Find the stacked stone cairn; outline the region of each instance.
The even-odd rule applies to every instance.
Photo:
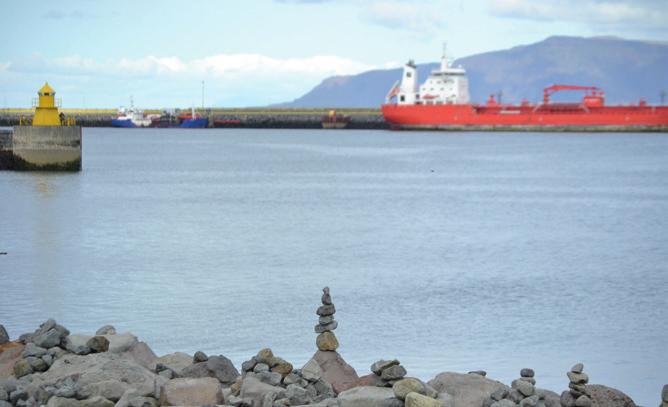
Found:
[[[250,359],[242,363],[242,375],[230,388],[231,394],[227,399],[226,403],[237,406],[254,405],[252,400],[243,398],[244,394],[244,388],[249,388],[253,386],[246,381],[252,378],[261,382],[265,385],[274,386],[273,390],[266,388],[266,393],[262,401],[262,406],[291,406],[312,404],[336,396],[332,386],[320,377],[317,372],[306,369],[294,369],[292,364],[279,357],[275,357],[271,349],[266,348],[261,350]]]
[[[582,371],[584,367],[582,363],[576,363],[567,374],[570,382],[569,385],[569,390],[563,392],[561,396],[560,401],[562,407],[589,407],[593,405],[592,400],[587,391],[586,385],[589,379],[587,374]]]
[[[322,305],[317,309],[316,313],[319,317],[318,323],[314,329],[317,334],[316,343],[319,350],[324,351],[334,351],[338,348],[339,344],[337,339],[333,332],[337,328],[338,324],[334,317],[336,310],[331,298],[329,287],[324,287],[321,299]]]
[[[660,406],[661,407],[668,407],[668,383],[666,386],[665,384],[662,390],[662,402]]]
[[[378,387],[393,387],[394,384],[405,377],[407,373],[406,369],[401,365],[399,360],[395,359],[390,360],[380,360],[372,364],[370,368],[374,376],[372,382]]]
[[[14,375],[17,379],[35,372],[44,372],[48,370],[53,363],[55,359],[65,353],[65,339],[70,333],[67,329],[57,323],[52,318],[44,322],[34,333],[21,335],[19,341],[25,344],[20,360],[15,363],[14,368]]]
[[[534,377],[535,373],[533,369],[523,368],[520,372],[520,378],[513,381],[510,390],[506,388],[500,388],[492,393],[489,398],[483,403],[483,407],[544,407],[545,405],[543,392],[535,388],[536,381]]]

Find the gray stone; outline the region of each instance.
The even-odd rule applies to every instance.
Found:
[[[26,345],[21,354],[23,358],[31,357],[40,357],[46,354],[47,353],[47,349],[38,346],[31,342],[27,344]]]
[[[571,383],[580,384],[587,384],[588,382],[588,375],[585,373],[581,373],[567,372],[567,375]]]
[[[47,407],[81,407],[81,402],[78,400],[70,398],[57,397],[53,397],[48,400]]]
[[[486,377],[487,372],[483,370],[477,370],[473,371],[469,371],[468,374],[476,374],[481,376]]]
[[[264,363],[270,366],[271,360],[274,356],[272,350],[268,348],[264,348],[259,351],[255,357],[256,361],[259,363]]]
[[[66,398],[73,398],[75,397],[77,393],[75,388],[74,385],[64,385],[57,388],[54,393],[54,396]]]
[[[138,342],[123,354],[129,356],[136,361],[141,365],[150,370],[155,370],[156,366],[157,357],[150,347],[144,342]]]
[[[338,325],[338,321],[334,321],[330,323],[325,325],[319,324],[314,326],[314,332],[319,334],[328,331],[332,331],[336,329]]]
[[[394,365],[387,368],[383,370],[382,369],[381,378],[388,381],[401,379],[407,374],[406,370],[403,366],[399,365]]]
[[[60,344],[61,340],[61,332],[60,332],[54,328],[33,337],[32,342],[38,346],[44,348],[49,348]]]
[[[84,335],[70,335],[65,338],[64,345],[67,350],[78,355],[85,355],[90,353],[90,348],[85,343],[92,337]]]
[[[22,387],[17,387],[16,390],[12,391],[9,396],[9,399],[12,404],[16,404],[20,400],[26,400],[30,397],[26,389]]]
[[[253,369],[253,372],[256,373],[268,372],[270,370],[269,365],[268,365],[265,363],[257,363]]]
[[[505,398],[508,394],[508,389],[503,387],[501,387],[491,393],[490,398],[495,401],[499,401]]]
[[[481,406],[486,399],[490,398],[491,394],[500,388],[508,389],[508,387],[501,383],[478,375],[465,374],[449,372],[443,372],[427,383],[441,394],[445,392],[453,396],[453,406]]]
[[[53,361],[53,356],[46,354],[41,357],[47,365],[48,366],[50,367],[52,365]]]
[[[245,372],[252,371],[256,365],[257,363],[258,362],[254,359],[256,358],[252,358],[248,360],[244,362],[243,362],[241,367],[243,372]]]
[[[570,391],[565,391],[561,393],[560,401],[560,405],[563,407],[574,407],[576,398]]]
[[[104,352],[108,351],[110,344],[109,340],[103,336],[98,335],[91,338],[86,342],[86,346],[91,350],[91,352],[97,353]]]
[[[208,356],[203,352],[202,351],[198,351],[194,354],[193,359],[193,363],[196,363],[205,362],[208,360]]]
[[[575,407],[591,407],[592,405],[592,401],[587,395],[583,395],[579,397],[578,397],[575,402]]]
[[[104,325],[104,326],[98,329],[95,334],[98,335],[115,335],[116,333],[116,329],[111,325]]]
[[[180,352],[176,352],[174,353],[168,354],[158,358],[157,357],[156,364],[161,364],[169,368],[178,374],[180,374],[183,369],[193,364],[193,357],[187,354]]]
[[[498,401],[497,401],[492,404],[491,403],[491,407],[515,407],[516,405],[513,401],[506,399]]]
[[[571,372],[576,373],[582,373],[584,366],[582,363],[577,363],[571,368]]]
[[[180,372],[179,376],[186,378],[198,378],[213,377],[212,372],[208,368],[205,361],[199,363],[193,364],[185,368]]]
[[[399,360],[395,359],[391,360],[380,360],[372,364],[370,368],[373,373],[380,376],[383,370],[395,365],[399,365],[400,364]]]
[[[327,316],[334,315],[336,311],[334,305],[332,304],[328,304],[330,305],[323,305],[318,308],[316,312],[317,315],[322,316]]]
[[[340,407],[381,407],[386,399],[393,398],[394,394],[391,388],[363,386],[364,387],[355,387],[339,393],[337,399],[340,403]]]
[[[1,400],[0,401],[0,407],[13,407],[12,404],[7,401]]]
[[[261,372],[256,374],[256,378],[263,382],[268,384],[272,386],[276,386],[280,384],[282,380],[282,376],[280,373],[270,372]]]
[[[285,396],[289,399],[290,405],[301,405],[308,404],[311,400],[306,390],[294,384],[292,384],[287,386]]]
[[[535,375],[535,373],[533,369],[527,368],[523,368],[522,370],[521,368],[520,376],[523,377],[529,377],[533,378]]]
[[[327,382],[321,379],[313,383],[313,386],[318,394],[327,396],[328,398],[331,397],[335,397],[336,395],[332,386]]]
[[[80,402],[80,406],[83,407],[114,407],[115,403],[102,397],[97,396],[89,399],[83,400]]]
[[[322,304],[327,305],[333,304],[332,303],[332,301],[330,293],[329,287],[324,287],[323,289],[323,293],[321,299]]]
[[[221,383],[226,384],[232,384],[236,379],[239,375],[239,371],[235,368],[233,363],[227,358],[221,355],[216,356],[210,356],[206,362],[205,361],[207,367],[212,373],[214,377],[218,379]]]
[[[519,389],[513,388],[509,390],[507,398],[516,403],[518,403],[523,399],[526,397],[518,390]]]
[[[668,402],[668,384],[667,384],[663,386],[662,393],[661,398],[662,396],[662,401],[667,402]]]
[[[5,401],[9,400],[9,395],[7,391],[2,388],[0,388],[0,399],[1,401]]]
[[[521,394],[527,397],[534,395],[535,389],[533,385],[533,384],[523,380],[514,380],[512,383],[512,387],[513,389],[517,389]]]
[[[403,378],[405,379],[398,380],[392,387],[395,397],[401,400],[405,400],[407,394],[411,392],[416,392],[422,394],[426,394],[425,385],[419,379],[413,378]]]
[[[307,363],[301,370],[301,374],[304,379],[311,381],[315,381],[321,378],[321,369],[318,363],[315,359],[310,359]]]
[[[108,351],[114,353],[121,353],[125,352],[129,350],[138,343],[137,337],[131,333],[127,332],[126,333],[110,335],[103,335],[109,342],[109,346]]]
[[[240,391],[240,398],[252,401],[256,403],[261,403],[265,395],[270,394],[275,395],[285,390],[280,387],[272,386],[262,382],[256,378],[249,375],[243,380]]]
[[[326,325],[331,323],[335,321],[333,316],[321,316],[318,321],[320,325]]]
[[[524,399],[520,401],[519,406],[520,407],[536,407],[539,401],[539,397],[535,394],[531,396]]]

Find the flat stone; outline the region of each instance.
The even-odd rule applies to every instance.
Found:
[[[46,371],[49,367],[43,359],[34,357],[31,357],[24,359],[27,360],[34,371],[38,372],[42,372]]]
[[[46,354],[47,353],[47,349],[38,346],[31,342],[27,344],[26,345],[21,354],[23,358],[31,357],[40,357]]]
[[[316,340],[316,344],[319,350],[324,351],[334,351],[340,346],[336,337],[333,333],[328,331],[321,334],[317,336]]]
[[[67,350],[78,355],[85,355],[90,353],[91,351],[89,347],[86,344],[91,337],[90,336],[73,334],[66,337],[64,343]]]
[[[339,393],[337,399],[340,403],[340,407],[382,407],[385,399],[394,398],[393,390],[389,388],[377,387],[367,387],[356,387]]]
[[[413,378],[405,378],[396,382],[392,387],[395,397],[401,400],[405,400],[408,393],[415,392],[421,394],[426,395],[425,386],[419,379]]]
[[[333,316],[329,315],[331,316],[323,316],[319,317],[318,322],[322,325],[326,325],[331,323],[335,320]]]
[[[127,351],[133,347],[138,341],[137,337],[131,333],[127,332],[126,333],[110,335],[103,335],[109,342],[109,346],[108,351],[114,353],[122,353]]]
[[[98,329],[95,334],[98,335],[115,335],[116,333],[116,329],[111,325],[104,325],[104,326]]]
[[[582,363],[577,363],[571,368],[571,372],[576,373],[582,373],[584,366]]]
[[[334,315],[336,311],[334,304],[331,304],[327,305],[323,305],[318,308],[316,312],[317,315],[322,316],[327,316]]]
[[[443,407],[443,403],[440,401],[415,392],[411,392],[406,395],[405,400],[405,407]]]
[[[535,375],[535,373],[533,369],[527,368],[523,368],[522,370],[521,368],[520,375],[522,377],[528,377],[533,378]]]
[[[265,363],[257,363],[253,369],[253,372],[256,373],[260,373],[269,371],[270,369],[269,365]]]
[[[538,403],[539,399],[538,395],[535,394],[531,396],[524,399],[520,401],[519,406],[520,407],[536,407]]]
[[[157,356],[149,346],[144,342],[138,342],[122,354],[129,356],[141,365],[150,370],[155,370],[156,366]]]
[[[495,401],[499,401],[505,398],[508,394],[509,393],[507,388],[500,388],[496,390],[490,395],[491,399]]]
[[[439,374],[433,379],[428,382],[429,385],[439,392],[439,396],[444,393],[452,395],[452,405],[457,406],[482,406],[485,401],[490,398],[491,394],[501,388],[509,389],[502,383],[477,375],[466,374],[450,372],[444,372]]]
[[[305,389],[300,387],[295,384],[291,384],[287,386],[285,396],[289,399],[290,405],[304,405],[308,404],[311,400],[310,396]]]
[[[399,365],[394,365],[387,368],[383,370],[382,369],[381,378],[388,381],[401,379],[407,374],[406,370],[403,366]]]
[[[479,375],[485,377],[486,377],[487,372],[483,370],[476,370],[474,371],[469,371],[468,374],[474,374]]]
[[[587,384],[589,379],[587,374],[585,373],[581,373],[567,372],[567,375],[571,383],[580,384]]]
[[[169,368],[178,374],[180,374],[182,370],[189,366],[193,364],[193,357],[185,353],[181,352],[177,352],[169,354],[159,357],[156,361],[156,365],[161,364]]]
[[[81,407],[81,402],[78,400],[70,398],[59,397],[51,397],[48,402],[46,406],[49,407]]]
[[[242,382],[240,392],[240,398],[254,402],[258,405],[262,405],[261,403],[266,395],[275,395],[285,390],[280,387],[270,385],[262,382],[256,378],[248,375]]]
[[[170,381],[161,387],[160,394],[160,404],[168,406],[198,406],[210,404],[222,404],[224,400],[221,386],[217,379],[213,378],[178,378]]]
[[[489,407],[516,407],[516,403],[513,402],[513,401],[506,399],[502,399],[504,400],[497,401],[490,405],[492,406]]]
[[[253,370],[257,363],[257,362],[254,357],[249,360],[243,362],[241,367],[243,372],[251,371]]]
[[[34,336],[32,342],[39,347],[48,348],[58,345],[61,341],[61,332],[53,328],[39,335]]]
[[[106,352],[109,348],[110,344],[109,340],[105,336],[96,335],[88,340],[86,343],[86,346],[91,349],[91,352],[98,353],[102,352]]]
[[[380,360],[372,364],[370,368],[373,373],[380,376],[383,370],[392,366],[400,364],[399,360],[395,359],[391,360]]]
[[[320,324],[315,325],[314,330],[317,333],[322,333],[328,331],[332,331],[336,329],[338,325],[338,321],[334,321],[326,325]]]
[[[311,381],[315,381],[321,378],[321,369],[317,361],[312,358],[307,363],[301,370],[301,374],[304,379]]]
[[[286,361],[282,359],[270,369],[272,370],[270,371],[275,372],[280,374],[284,377],[291,373],[293,369],[293,365]]]
[[[256,378],[263,382],[268,384],[272,386],[277,386],[281,383],[282,379],[282,375],[280,373],[268,372],[260,372],[255,375]]]

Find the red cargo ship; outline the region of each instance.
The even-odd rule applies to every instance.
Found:
[[[405,65],[402,79],[396,83],[388,94],[382,111],[386,121],[395,129],[488,130],[563,131],[668,131],[668,106],[650,106],[642,99],[635,105],[605,106],[605,94],[601,89],[591,86],[555,85],[545,88],[542,103],[534,104],[524,101],[519,105],[499,104],[492,95],[485,104],[474,104],[469,102],[468,81],[464,68],[451,66],[443,55],[440,69],[434,70],[426,81],[418,88],[416,65],[411,60]],[[549,97],[557,91],[585,91],[584,97],[577,103],[552,102]]]

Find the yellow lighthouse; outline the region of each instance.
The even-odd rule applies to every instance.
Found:
[[[61,119],[59,115],[58,107],[56,106],[55,95],[55,90],[52,89],[47,82],[38,92],[38,103],[35,109],[35,112],[33,120],[33,126],[61,126]]]

